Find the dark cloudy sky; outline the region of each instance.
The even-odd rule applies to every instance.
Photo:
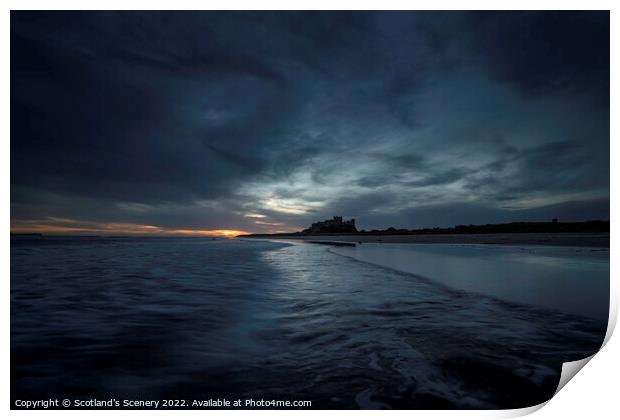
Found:
[[[410,12],[352,13],[75,12],[11,12],[11,224],[14,231],[78,232],[179,233],[218,230],[265,232],[298,228],[334,215],[358,218],[358,228],[426,227],[525,220],[579,220],[609,218],[609,14],[605,12]]]

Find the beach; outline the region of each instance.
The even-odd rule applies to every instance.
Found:
[[[292,243],[331,246],[330,251],[363,262],[407,273],[443,284],[449,288],[487,295],[510,302],[550,309],[605,321],[608,317],[609,285],[609,233],[557,233],[553,234],[535,233],[505,233],[501,234],[368,235],[309,235],[273,236],[268,239]]]
[[[288,239],[304,241],[323,241],[369,243],[382,243],[459,244],[482,244],[505,245],[538,245],[584,247],[601,248],[610,248],[610,236],[608,232],[594,232],[592,233],[504,233],[482,234],[427,234],[405,235],[365,235],[361,234],[349,235],[257,235],[248,236],[249,239]]]
[[[367,243],[357,246],[331,247],[332,252],[364,262],[426,278],[453,289],[494,297],[509,302],[549,309],[600,320],[606,322],[608,318],[609,286],[609,248],[517,245],[513,246],[480,244],[395,244]]]

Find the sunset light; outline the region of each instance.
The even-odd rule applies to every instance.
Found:
[[[241,235],[248,234],[251,232],[236,230],[229,230],[224,229],[220,230],[178,230],[166,231],[170,234],[181,235],[193,235],[216,236],[221,236],[231,238]]]
[[[38,220],[12,224],[11,228],[11,232],[16,234],[35,233],[58,235],[68,234],[89,235],[149,235],[172,236],[218,236],[231,238],[241,235],[251,233],[246,231],[234,229],[216,229],[212,230],[198,229],[173,229],[150,225],[146,225],[123,223],[92,223],[67,219],[48,219],[40,221]]]

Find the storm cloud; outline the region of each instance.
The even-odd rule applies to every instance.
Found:
[[[147,233],[228,230],[271,232],[301,228],[316,220],[338,214],[357,218],[360,228],[405,228],[528,220],[583,220],[609,217],[609,13],[600,12],[11,12],[11,221],[14,231],[40,230]]]

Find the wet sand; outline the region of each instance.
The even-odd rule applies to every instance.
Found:
[[[610,248],[610,233],[596,233],[532,233],[478,234],[441,234],[419,235],[322,235],[310,236],[288,235],[257,235],[242,237],[249,239],[280,239],[308,241],[330,241],[362,243],[420,243],[439,244],[443,243],[462,244],[486,244],[509,245],[538,245],[561,246],[572,246],[602,248]]]

